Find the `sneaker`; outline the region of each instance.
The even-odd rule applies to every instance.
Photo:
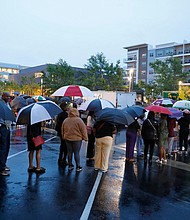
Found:
[[[3,170],[4,171],[0,171],[0,175],[5,176],[9,176],[10,175],[7,171]]]
[[[162,160],[163,163],[167,163],[167,159],[163,160],[165,159]]]
[[[156,162],[160,164],[162,164],[162,160],[157,159]]]
[[[73,170],[74,169],[74,165],[69,165],[68,170]]]
[[[102,173],[107,173],[109,171],[107,170],[102,170]]]
[[[100,170],[98,168],[94,168],[95,172],[96,171]]]
[[[76,168],[77,173],[78,172],[82,171],[82,166],[81,168],[80,166]]]
[[[10,168],[6,166],[4,170],[6,171],[10,171]]]

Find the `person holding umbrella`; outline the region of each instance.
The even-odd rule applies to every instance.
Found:
[[[11,121],[7,120],[0,115],[0,175],[7,176],[11,175],[9,174],[10,168],[6,166],[7,158],[9,153],[10,147],[10,133]],[[6,105],[8,109],[6,110],[11,110],[10,103],[9,105],[10,99],[10,93],[8,92],[3,92],[0,101],[2,105],[4,105]],[[1,107],[3,111],[3,106],[2,107]]]
[[[140,130],[140,126],[138,122],[137,123],[137,119],[135,119],[135,121],[129,125],[126,129],[126,162],[130,162],[131,163],[135,162],[134,155],[134,149],[137,138],[137,134]]]
[[[60,144],[59,153],[58,164],[60,165],[64,165],[64,166],[68,165],[67,158],[67,148],[65,140],[62,138],[61,131],[62,124],[64,120],[68,117],[67,108],[67,104],[68,106],[67,102],[63,102],[60,105],[61,110],[62,108],[62,112],[58,114],[57,118],[56,119],[56,124],[55,129],[57,132],[57,136],[61,137],[60,138],[61,143]]]
[[[154,150],[155,142],[156,144],[155,135],[155,131],[157,134],[157,130],[158,124],[155,118],[155,113],[153,111],[149,111],[148,116],[147,114],[147,119],[143,122],[141,134],[143,139],[144,145],[144,164],[146,167],[147,163],[147,159],[148,153],[149,151],[149,164],[151,167],[152,163],[152,159]]]
[[[93,127],[95,123],[95,118],[94,111],[89,111],[87,118],[87,128],[88,138],[87,153],[86,157],[87,157],[89,161],[95,160],[94,159],[94,155],[95,141],[95,137],[93,133]]]
[[[160,120],[158,129],[159,135],[158,143],[159,147],[159,159],[156,161],[160,164],[165,163],[167,163],[166,154],[166,148],[168,148],[168,129],[167,116],[169,115],[161,113],[161,120]]]
[[[184,110],[183,111],[183,117],[182,117],[178,120],[179,132],[179,153],[181,156],[182,152],[182,146],[184,146],[185,150],[185,154],[187,157],[188,151],[187,153],[188,145],[188,137],[189,133],[190,117],[190,111],[186,109]]]
[[[40,135],[41,135],[41,122],[36,123],[31,125],[29,123],[27,126],[27,139],[28,147],[29,155],[28,153],[29,163],[28,172],[36,172],[36,174],[41,174],[45,173],[45,168],[41,167],[40,160],[41,159],[41,155],[42,145],[40,145],[36,147],[32,139],[34,138],[32,137],[36,137]],[[36,152],[36,168],[33,164],[34,152]]]
[[[113,139],[113,134],[115,134],[117,130],[116,131],[116,127],[112,123],[105,121],[102,120],[95,123],[93,130],[96,139],[95,154],[95,162],[94,166],[95,170],[100,170],[104,173],[108,171],[108,167],[109,157],[112,145]]]

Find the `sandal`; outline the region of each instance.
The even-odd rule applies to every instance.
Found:
[[[28,172],[35,172],[36,171],[36,167],[32,167],[34,168],[28,168]]]
[[[39,169],[37,169],[35,170],[36,174],[42,174],[46,172],[46,169],[42,167]]]

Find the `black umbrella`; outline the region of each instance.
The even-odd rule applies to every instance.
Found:
[[[36,102],[36,100],[32,98],[27,98],[26,101],[27,106],[28,105]]]
[[[2,102],[0,102],[0,118],[2,118],[4,120],[15,121],[15,118],[13,113],[12,110],[10,110],[7,106],[7,105]]]
[[[71,98],[69,97],[62,97],[59,101],[59,103],[66,102],[71,102]]]
[[[106,121],[114,124],[123,125],[130,125],[134,120],[132,116],[128,113],[120,109],[112,108],[105,108],[95,113],[96,119],[98,121]]]
[[[15,97],[11,102],[11,107],[14,109],[20,109],[25,106],[27,105],[26,102],[26,101],[23,97],[19,96]]]
[[[130,114],[133,118],[138,117],[139,117],[145,113],[146,111],[143,107],[139,106],[129,106],[131,107],[126,107],[123,109],[122,110]]]

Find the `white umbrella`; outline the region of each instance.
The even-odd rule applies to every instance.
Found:
[[[152,105],[157,105],[168,106],[172,106],[175,102],[176,101],[169,98],[161,98],[163,99],[158,99],[153,102]]]
[[[30,125],[34,124],[38,122],[42,122],[43,121],[52,119],[52,118],[61,112],[62,112],[62,109],[55,103],[53,101],[47,100],[48,101],[43,101],[34,103],[22,108],[18,113],[18,114],[16,118],[16,124],[20,125],[25,124],[30,124]]]
[[[85,102],[81,104],[81,105],[78,109],[78,110],[89,111],[98,111],[107,107],[111,108],[115,108],[114,104],[107,100],[103,99],[93,99],[89,101],[87,101]]]
[[[51,96],[70,96],[74,97],[72,96],[88,97],[92,97],[94,96],[93,92],[86,87],[77,85],[67,85],[69,86],[64,86],[56,90]]]
[[[177,101],[174,103],[173,108],[184,109],[190,109],[190,101],[186,100],[181,100]]]

